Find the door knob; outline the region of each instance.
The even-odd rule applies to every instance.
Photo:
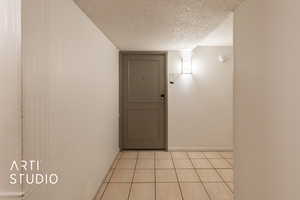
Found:
[[[165,100],[165,94],[162,94],[160,95],[161,101],[163,104]]]

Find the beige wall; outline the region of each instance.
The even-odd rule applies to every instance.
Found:
[[[0,92],[0,167],[0,200],[6,200],[8,195],[14,195],[20,193],[20,187],[9,185],[9,170],[13,160],[19,160],[21,157],[21,98],[21,90],[20,77],[21,73],[20,62],[20,46],[21,32],[20,13],[21,9],[20,4],[20,0],[1,0],[0,3]],[[9,199],[13,200],[18,198],[11,197]]]
[[[193,75],[177,75],[174,86],[169,84],[169,149],[174,150],[227,150],[232,149],[233,137],[233,132],[232,128],[233,122],[232,110],[233,98],[233,68],[232,47],[206,47],[202,46],[193,50]],[[169,52],[169,73],[176,73],[180,72],[181,61],[180,52]],[[227,57],[226,63],[221,63],[218,59],[219,55]]]
[[[24,79],[24,159],[40,159],[42,167],[46,173],[57,172],[61,179],[58,185],[25,186],[26,199],[31,200],[91,200],[95,194],[118,149],[118,50],[71,0],[25,0],[23,4],[23,57]]]
[[[300,42],[299,35],[300,29],[299,12],[300,2],[292,0],[248,0],[235,12],[235,121],[236,168],[236,200],[266,200],[299,199],[300,176],[298,171],[300,167],[299,155],[300,149],[300,137],[299,133],[300,127],[300,107],[299,50]]]

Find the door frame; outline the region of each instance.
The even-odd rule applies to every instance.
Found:
[[[166,99],[165,100],[164,117],[165,123],[164,136],[165,142],[163,150],[167,151],[168,149],[168,52],[166,51],[120,51],[119,54],[119,147],[121,151],[124,150],[123,137],[123,132],[124,112],[124,107],[122,102],[123,100],[123,90],[122,85],[123,79],[122,74],[123,76],[123,59],[125,55],[160,55],[164,56],[164,65],[165,71],[164,69],[165,75],[165,95]]]

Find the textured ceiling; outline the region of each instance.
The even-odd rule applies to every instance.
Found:
[[[204,46],[232,46],[233,44],[233,13],[231,13],[219,26],[205,37],[199,44],[199,45]]]
[[[201,42],[201,40],[217,27],[240,3],[243,0],[74,0],[80,7],[120,50],[174,50],[191,49]]]

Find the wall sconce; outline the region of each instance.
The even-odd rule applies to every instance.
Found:
[[[186,74],[192,74],[192,50],[182,50],[180,53],[180,55],[179,60],[177,56],[176,61],[174,64],[173,62],[175,70],[172,70],[175,72],[170,73],[169,71],[169,83],[171,84],[175,84],[176,80],[181,76],[179,75]],[[180,61],[180,59],[181,60],[181,64]],[[180,58],[181,56],[181,59]]]
[[[227,59],[225,56],[220,55],[218,58],[219,62],[224,63],[228,60]]]
[[[192,74],[192,51],[190,50],[183,50],[182,52],[181,50],[182,62],[182,74]]]

